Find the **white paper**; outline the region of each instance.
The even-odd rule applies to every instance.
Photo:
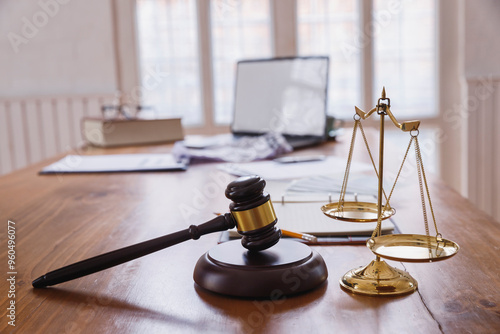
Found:
[[[294,163],[280,163],[273,161],[264,161],[245,163],[234,163],[221,165],[218,168],[230,174],[238,176],[251,175],[258,175],[267,180],[293,179],[321,175],[329,175],[343,173],[346,167],[346,159],[333,156],[321,161],[317,161]],[[365,163],[351,163],[350,173],[353,173],[373,170],[373,166]]]
[[[289,184],[286,190],[287,194],[316,193],[321,193],[326,194],[334,192],[340,192],[343,182],[344,175],[328,176],[316,176],[295,180]],[[356,173],[353,173],[349,175],[346,191],[346,193],[354,194],[354,193],[376,195],[378,194],[378,178],[374,175],[368,175]],[[384,189],[390,189],[391,185],[384,181]]]
[[[82,173],[105,172],[145,171],[178,170],[182,170],[187,168],[186,162],[179,162],[170,154],[116,154],[112,155],[95,155],[89,156],[73,155],[69,155],[58,161],[42,169],[41,174],[56,173]]]
[[[306,233],[318,236],[351,235],[371,235],[373,231],[377,226],[377,222],[361,223],[355,223],[333,219],[325,215],[321,210],[322,205],[327,204],[324,202],[319,203],[309,202],[287,202],[283,203],[273,200],[273,205],[278,221],[278,226],[284,229]],[[394,224],[389,220],[383,220],[381,226],[383,234],[391,233],[394,229]]]

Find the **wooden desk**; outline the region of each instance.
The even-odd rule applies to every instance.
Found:
[[[4,278],[0,283],[2,317],[0,323],[0,332],[39,333],[176,333],[180,332],[295,333],[490,333],[500,332],[500,225],[438,180],[430,180],[431,196],[442,236],[460,243],[460,252],[450,260],[434,263],[390,263],[409,272],[419,283],[418,291],[410,295],[394,298],[379,298],[353,295],[340,290],[338,279],[350,269],[368,264],[375,257],[365,246],[342,246],[314,247],[324,258],[329,270],[328,282],[310,293],[275,301],[234,299],[213,294],[196,287],[192,278],[193,269],[198,258],[216,244],[218,235],[207,235],[196,241],[189,241],[108,270],[46,289],[32,289],[31,281],[45,272],[99,254],[176,231],[212,218],[214,211],[226,211],[229,201],[222,195],[230,177],[216,170],[216,164],[191,165],[187,172],[38,176],[37,172],[46,162],[0,178],[1,265]],[[391,202],[397,209],[396,221],[403,233],[424,233],[418,190],[405,187]],[[15,298],[9,298],[7,230],[8,220],[15,222],[15,272]],[[171,146],[154,146],[106,151],[112,153],[135,152],[168,152]],[[346,142],[314,149],[331,154],[346,154]],[[15,300],[15,327],[10,326],[6,311],[11,300]],[[105,151],[93,149],[85,154],[101,153]]]

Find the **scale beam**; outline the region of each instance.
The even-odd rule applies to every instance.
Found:
[[[409,132],[413,130],[418,130],[420,124],[419,120],[408,121],[400,123],[397,120],[391,112],[389,107],[388,106],[385,110],[386,113],[389,117],[395,126],[405,132]],[[378,106],[372,109],[367,113],[364,112],[364,111],[357,107],[355,107],[356,114],[360,116],[362,119],[366,119],[370,117],[374,112],[378,110]]]

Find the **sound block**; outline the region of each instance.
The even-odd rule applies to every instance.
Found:
[[[310,290],[322,284],[327,278],[328,274],[325,262],[319,254],[303,243],[283,239],[271,248],[257,252],[251,252],[242,247],[240,240],[235,240],[220,244],[210,250],[201,257],[196,264],[193,276],[196,283],[204,289],[220,294],[238,297],[278,299],[282,296],[296,294]]]

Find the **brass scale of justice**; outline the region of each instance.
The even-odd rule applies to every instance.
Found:
[[[367,265],[347,272],[340,280],[340,284],[343,289],[354,293],[366,295],[391,296],[411,293],[417,289],[417,281],[408,273],[387,264],[382,258],[390,260],[405,262],[433,262],[447,259],[458,253],[459,247],[457,243],[443,238],[438,229],[431,201],[420,150],[418,139],[420,121],[411,121],[399,123],[390,110],[390,99],[386,97],[385,86],[376,106],[367,113],[356,107],[354,117],[355,121],[345,173],[338,202],[328,203],[321,208],[324,214],[333,219],[355,223],[378,222],[371,237],[366,243],[368,248],[376,255],[376,259]],[[415,146],[416,161],[426,235],[410,234],[399,234],[381,235],[381,223],[395,214],[395,209],[390,206],[389,202],[412,144]],[[359,128],[376,174],[378,181],[378,194],[377,203],[350,201],[346,201],[345,197],[357,130]],[[384,132],[384,124],[385,116],[389,116],[393,124],[404,132],[410,132],[410,140],[403,160],[388,197],[383,188]],[[379,164],[378,172],[362,126],[361,119],[365,120],[376,112],[380,117]],[[436,234],[430,235],[427,214],[426,195]],[[385,197],[385,205],[382,204]]]

